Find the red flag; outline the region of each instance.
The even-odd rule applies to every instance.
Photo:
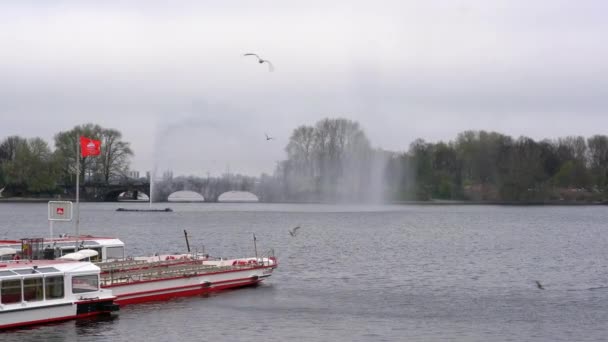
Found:
[[[81,136],[80,138],[81,154],[83,157],[90,156],[96,156],[100,154],[101,152],[101,141],[87,138]]]

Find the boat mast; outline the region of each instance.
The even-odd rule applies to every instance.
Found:
[[[76,241],[75,250],[77,253],[78,249],[79,226],[80,217],[79,198],[79,184],[80,184],[79,180],[80,174],[80,140],[78,135],[76,138],[77,151],[76,154],[76,171],[77,175],[76,180],[76,212],[75,229]]]
[[[253,233],[254,250],[255,252],[256,262],[258,258],[257,248],[257,245],[255,233]]]
[[[187,250],[189,254],[190,252],[190,247],[188,237],[187,231],[184,228],[184,234],[187,247]]]

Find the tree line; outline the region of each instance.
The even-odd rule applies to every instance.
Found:
[[[464,131],[453,140],[433,143],[418,139],[411,143],[407,151],[397,152],[373,148],[363,129],[357,122],[342,118],[326,118],[312,125],[303,125],[294,129],[285,148],[286,159],[278,162],[272,175],[263,174],[259,177],[239,176],[239,190],[251,190],[266,202],[386,202],[420,200],[461,200],[531,202],[536,201],[606,201],[608,192],[608,136],[596,135],[590,137],[572,136],[536,141],[527,137],[514,138],[497,132],[477,131]],[[41,138],[26,139],[15,135],[0,141],[0,189],[4,188],[5,195],[28,195],[61,194],[74,188],[75,178],[76,148],[79,136],[85,136],[102,141],[102,155],[97,157],[80,157],[81,179],[89,182],[106,183],[125,177],[133,153],[128,142],[123,141],[120,131],[88,123],[54,135],[54,150]],[[208,197],[216,196],[219,190],[233,190],[234,179],[214,179],[189,176],[159,182],[157,191],[165,193],[176,190],[194,190]]]
[[[118,130],[105,128],[98,125],[92,123],[76,126],[70,130],[57,133],[54,137],[54,151],[48,143],[39,137],[27,139],[19,136],[11,136],[4,139],[0,142],[0,187],[5,195],[11,196],[53,195],[62,194],[74,188],[75,184],[77,149],[80,135],[101,141],[102,147],[100,156],[92,157],[85,157],[79,156],[81,177],[83,181],[108,183],[113,179],[124,177],[129,165],[130,158],[133,154],[129,143],[122,140],[122,135]]]
[[[477,131],[464,131],[451,141],[432,143],[417,138],[405,152],[392,152],[373,148],[358,123],[345,119],[322,119],[313,126],[300,126],[294,130],[286,147],[287,159],[279,162],[273,177],[262,177],[260,191],[278,201],[365,201],[458,200],[530,202],[539,201],[605,201],[608,188],[608,136],[596,135],[589,138],[573,136],[537,141],[527,137],[514,138],[497,132]]]
[[[397,199],[452,199],[508,201],[587,200],[603,200],[608,186],[608,137],[604,135],[595,135],[586,139],[580,136],[573,136],[537,141],[527,137],[514,138],[496,132],[476,131],[466,131],[459,134],[456,139],[448,142],[429,143],[420,139],[413,142],[408,152],[391,159],[387,167],[387,177],[393,184],[391,196]]]

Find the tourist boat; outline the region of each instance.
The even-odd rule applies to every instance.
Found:
[[[91,236],[69,237],[64,236],[58,239],[29,239],[0,241],[0,248],[11,249],[15,251],[13,258],[80,260],[93,261],[101,268],[100,283],[102,288],[111,289],[118,305],[122,305],[194,295],[235,288],[255,285],[270,277],[278,265],[273,249],[259,256],[233,259],[214,258],[204,254],[194,253],[157,255],[149,257],[124,257],[124,242],[114,238],[96,238]],[[79,244],[79,250],[75,251],[75,244]]]
[[[211,258],[205,255],[183,254],[135,258],[128,260],[103,262],[98,264],[102,270],[101,277],[101,286],[110,290],[117,296],[116,303],[120,305],[132,304],[165,299],[203,294],[223,290],[255,285],[270,277],[273,271],[278,265],[273,252],[269,251],[264,257],[255,257],[235,259],[225,259]]]
[[[107,237],[98,237],[89,235],[69,236],[64,234],[59,237],[51,238],[33,238],[14,240],[0,240],[0,259],[20,258],[37,260],[41,259],[48,260],[59,258],[67,254],[73,253],[79,250],[85,249],[97,251],[97,255],[91,257],[88,261],[97,262],[125,259],[125,246],[124,242],[117,238]]]
[[[83,262],[60,260],[21,260],[17,261],[0,261],[0,329],[4,329],[86,317],[118,311],[118,305],[114,303],[115,298],[110,290],[100,288],[99,284],[100,274],[100,268],[91,262]]]

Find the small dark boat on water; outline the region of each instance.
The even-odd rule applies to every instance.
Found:
[[[147,209],[138,209],[122,208],[123,207],[116,209],[116,211],[125,212],[172,212],[174,211],[170,208],[158,209],[151,208]]]

